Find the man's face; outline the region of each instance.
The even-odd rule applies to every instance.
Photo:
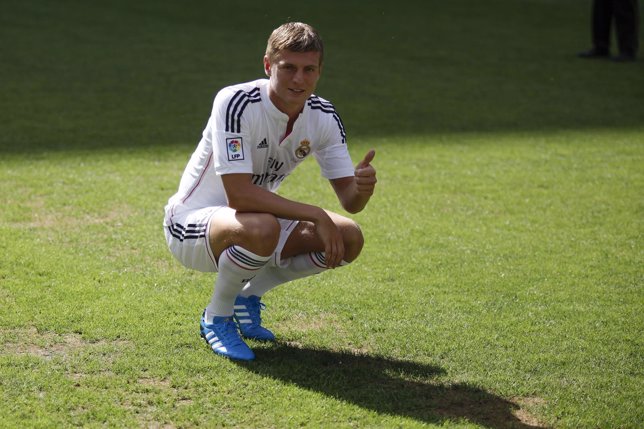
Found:
[[[272,61],[268,57],[264,56],[264,63],[265,71],[270,80],[269,91],[270,99],[277,108],[290,116],[301,111],[307,99],[314,92],[321,73],[320,52],[294,52],[287,50],[282,50],[276,54]]]

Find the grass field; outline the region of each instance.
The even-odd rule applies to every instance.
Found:
[[[644,61],[630,64],[577,60],[575,52],[589,47],[589,3],[572,0],[504,0],[295,2],[271,0],[260,2],[59,2],[7,0],[0,15],[0,275],[0,427],[335,427],[636,428],[644,426]],[[368,209],[356,216],[368,240],[360,259],[349,267],[284,286],[267,295],[264,321],[280,337],[276,346],[251,342],[258,360],[243,365],[214,356],[199,337],[198,319],[211,294],[214,276],[185,270],[166,251],[162,228],[163,208],[200,136],[215,92],[223,85],[261,77],[261,58],[269,31],[288,19],[308,21],[319,29],[327,43],[326,63],[318,94],[333,101],[347,126],[350,149],[356,161],[371,147],[377,149],[378,189]],[[283,195],[341,210],[314,162],[307,162],[280,188]]]

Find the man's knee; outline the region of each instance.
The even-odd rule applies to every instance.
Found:
[[[265,213],[236,213],[231,210],[223,209],[211,218],[210,237],[211,248],[216,258],[225,248],[235,245],[241,246],[247,250],[261,256],[268,256],[272,254],[277,246],[280,234],[280,225],[275,216]]]
[[[243,233],[248,250],[261,255],[267,256],[273,253],[278,244],[281,230],[280,225],[276,217],[270,214],[264,213],[246,213],[245,216],[249,218],[242,222],[245,230]]]
[[[364,237],[358,224],[351,220],[345,225],[343,225],[342,229],[345,247],[345,255],[344,260],[347,262],[351,262],[359,256],[364,244]]]

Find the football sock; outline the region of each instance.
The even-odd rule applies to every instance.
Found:
[[[205,320],[210,324],[214,316],[223,317],[233,316],[234,301],[242,289],[251,279],[257,275],[272,256],[259,256],[239,246],[234,245],[224,250],[220,256],[218,266],[218,273],[210,303],[206,308],[205,315]]]
[[[327,270],[325,263],[325,259],[324,252],[312,252],[310,253],[298,255],[290,259],[287,265],[282,267],[267,267],[262,271],[245,286],[239,294],[244,297],[248,297],[253,295],[261,297],[267,292],[277,286],[287,282],[317,274]],[[343,260],[340,265],[343,266],[349,264]]]

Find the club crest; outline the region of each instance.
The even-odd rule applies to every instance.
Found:
[[[310,143],[309,141],[305,139],[300,142],[300,146],[295,150],[295,155],[298,159],[302,159],[306,157],[310,152]]]

